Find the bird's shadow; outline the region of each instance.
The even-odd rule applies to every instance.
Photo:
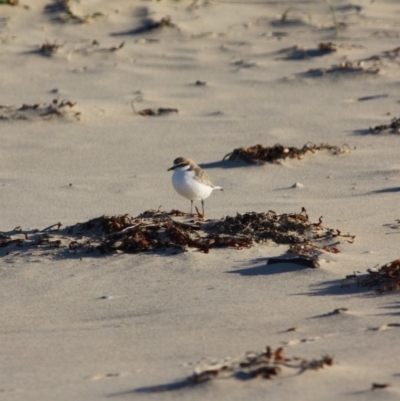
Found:
[[[219,161],[212,162],[206,163],[202,163],[198,165],[203,169],[221,168],[226,169],[235,168],[246,167],[257,166],[257,164],[251,164],[244,162],[246,161],[238,160],[233,161],[231,160],[223,160]]]

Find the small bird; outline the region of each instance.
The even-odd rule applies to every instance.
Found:
[[[174,172],[172,176],[172,183],[175,190],[182,196],[190,200],[191,202],[191,213],[192,215],[193,201],[196,200],[201,200],[202,206],[202,213],[204,217],[204,199],[210,196],[213,190],[217,189],[223,191],[223,187],[216,186],[212,183],[207,173],[198,166],[195,162],[190,159],[182,157],[178,157],[173,162],[173,166],[167,171],[173,170]]]

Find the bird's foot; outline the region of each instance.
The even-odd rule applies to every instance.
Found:
[[[198,206],[195,206],[196,212],[199,219],[204,221],[205,219],[205,215],[199,212],[198,208],[196,207]]]

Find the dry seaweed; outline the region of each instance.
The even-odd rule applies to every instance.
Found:
[[[380,294],[386,292],[395,291],[400,289],[400,259],[397,259],[382,266],[378,269],[369,269],[367,277],[356,277],[358,278],[357,282],[358,286],[371,288],[374,287],[378,287],[376,291]]]
[[[74,54],[81,54],[86,56],[98,53],[112,53],[116,52],[124,47],[125,43],[125,41],[121,42],[118,46],[102,47],[100,47],[100,43],[96,40],[92,40],[89,44],[84,43],[82,46],[76,47],[72,50],[69,53],[68,58],[69,58]]]
[[[75,120],[80,120],[81,114],[80,112],[70,111],[76,104],[76,103],[66,100],[59,101],[58,99],[54,99],[49,105],[36,103],[37,104],[24,104],[20,107],[16,108],[13,106],[4,106],[0,105],[0,120],[31,120],[35,118],[50,119],[55,116],[66,118],[72,116]]]
[[[343,49],[348,50],[352,50],[356,48],[362,48],[362,46],[351,44],[338,43],[328,42],[320,42],[316,48],[306,48],[302,46],[298,45],[283,49],[278,51],[278,54],[282,54],[284,55],[283,59],[290,60],[301,60],[324,56],[338,51]],[[322,71],[322,69],[318,70],[309,70],[312,71]],[[340,66],[344,66],[343,62]]]
[[[164,17],[159,20],[155,20],[146,16],[149,14],[146,8],[143,13],[144,17],[141,21],[141,26],[127,31],[112,33],[112,36],[131,35],[137,35],[146,33],[150,32],[164,28],[176,28],[176,25],[171,21],[171,17],[169,16]]]
[[[114,32],[113,36],[128,35],[136,35],[145,33],[167,27],[168,28],[175,28],[176,26],[171,20],[171,16],[166,16],[157,21],[151,18],[143,18],[141,26],[137,28],[127,31],[115,33]]]
[[[380,69],[374,61],[370,66],[363,61],[355,62],[347,61],[343,61],[338,65],[334,65],[329,68],[324,68],[310,69],[305,73],[299,74],[308,77],[323,76],[331,74],[347,73],[369,74],[376,74],[380,73]]]
[[[199,225],[183,223],[172,219],[173,216],[190,216],[178,211],[173,210],[169,213],[152,210],[140,215],[136,218],[129,218],[129,225],[121,225],[122,231],[110,231],[110,235],[105,239],[99,247],[100,251],[104,253],[112,252],[117,250],[130,253],[134,253],[158,250],[177,249],[184,250],[189,247],[197,249],[207,254],[211,248],[218,247],[231,247],[239,249],[252,246],[252,242],[251,238],[239,238],[234,236],[222,235],[215,235],[211,233],[204,232],[203,226],[201,234]],[[105,224],[114,227],[118,217],[111,217]]]
[[[46,56],[51,56],[57,52],[60,47],[61,46],[55,43],[51,43],[47,41],[41,46],[40,51],[41,53]]]
[[[296,357],[290,358],[285,357],[283,348],[279,348],[274,351],[268,346],[264,352],[248,352],[242,357],[225,360],[213,363],[203,363],[195,367],[193,374],[186,379],[187,384],[200,384],[214,379],[223,378],[234,378],[242,380],[248,380],[258,378],[270,379],[278,375],[283,373],[283,369],[292,370],[301,373],[307,370],[318,370],[333,365],[333,358],[327,355],[319,359],[308,360]]]
[[[259,164],[278,162],[286,158],[293,158],[302,159],[307,152],[315,153],[317,151],[324,150],[328,150],[335,154],[344,153],[346,150],[337,146],[332,146],[328,144],[322,144],[318,145],[307,143],[302,148],[288,147],[278,144],[271,147],[259,144],[254,146],[238,148],[224,156],[223,160],[242,160],[248,163]]]
[[[390,386],[390,384],[388,383],[372,383],[371,388],[371,390],[384,389]]]
[[[99,50],[114,52],[123,48],[125,44],[125,41],[124,41],[122,42],[121,42],[119,46],[113,46],[107,49],[101,49]]]
[[[137,112],[137,114],[141,115],[142,116],[158,116],[173,113],[178,113],[178,109],[172,108],[158,108],[150,109],[152,108],[148,108]]]
[[[393,134],[400,134],[400,117],[398,118],[393,118],[390,123],[391,124],[385,124],[373,127],[370,127],[369,130],[372,134],[388,133]]]
[[[283,55],[283,57],[278,57],[278,59],[291,60],[303,60],[317,57],[321,57],[338,49],[338,46],[330,42],[328,43],[320,43],[317,48],[306,48],[302,46],[298,45],[293,46],[277,51],[278,55]]]
[[[144,98],[140,95],[131,101],[131,106],[134,113],[143,116],[160,116],[169,114],[174,113],[178,113],[178,109],[174,108],[163,108],[165,107],[157,108],[149,108],[143,109],[139,111],[136,110],[134,104],[136,102],[142,102]]]
[[[354,241],[354,236],[342,234],[339,230],[323,227],[321,217],[317,223],[310,222],[304,208],[300,213],[278,214],[272,211],[265,213],[252,212],[204,222],[199,215],[193,215],[176,210],[168,212],[157,210],[149,210],[135,217],[126,214],[117,216],[102,216],[74,226],[63,228],[61,222],[41,230],[23,231],[19,229],[0,236],[0,248],[8,247],[9,252],[21,251],[25,248],[52,248],[56,247],[65,252],[78,252],[91,253],[96,250],[106,254],[117,252],[135,253],[164,251],[181,252],[191,248],[207,254],[212,248],[224,248],[243,249],[252,247],[257,243],[285,244],[290,246],[289,251],[313,262],[307,267],[316,267],[319,255],[323,252],[339,252],[336,246],[339,238],[351,243]]]
[[[172,23],[170,15],[165,17],[161,18],[161,20],[157,21],[150,19],[145,20],[142,27],[136,29],[133,33],[137,34],[142,33],[156,29],[167,27],[172,28],[170,27],[175,27],[175,23]]]
[[[324,52],[336,52],[338,49],[338,45],[332,42],[322,42],[318,44],[318,49]]]

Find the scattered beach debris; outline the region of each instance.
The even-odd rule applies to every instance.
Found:
[[[320,42],[318,45],[318,49],[322,51],[327,53],[336,52],[338,49],[338,45],[332,42]]]
[[[40,51],[41,53],[46,56],[51,56],[56,53],[61,46],[56,43],[57,42],[51,43],[47,41],[41,46]]]
[[[103,300],[110,300],[114,298],[112,295],[104,295],[99,297],[96,299]]]
[[[248,380],[258,378],[270,379],[278,375],[284,374],[286,370],[293,374],[293,370],[299,373],[309,370],[318,370],[333,365],[333,358],[328,355],[323,356],[319,359],[306,360],[306,359],[297,357],[289,358],[285,357],[283,348],[279,348],[273,351],[268,345],[265,351],[261,352],[248,352],[242,357],[228,359],[212,363],[203,362],[196,366],[192,375],[185,380],[189,384],[200,384],[215,379],[223,379],[230,378],[244,380]]]
[[[112,36],[129,35],[137,35],[149,32],[163,28],[176,28],[176,25],[172,21],[170,16],[166,16],[157,21],[151,18],[143,18],[141,27],[136,28],[128,31],[113,33]]]
[[[206,86],[207,84],[207,82],[205,81],[197,80],[195,83],[196,86]]]
[[[56,14],[55,20],[61,22],[89,23],[93,19],[105,16],[101,12],[97,12],[83,16],[77,15],[72,9],[72,0],[53,0],[52,3],[45,6],[45,12],[49,14]]]
[[[156,108],[150,109],[152,108],[147,108],[137,112],[137,114],[141,115],[142,116],[158,116],[173,113],[178,113],[178,109],[174,108]]]
[[[396,47],[396,48],[386,51],[383,52],[383,56],[388,58],[392,60],[395,60],[399,58],[400,56],[400,47]]]
[[[308,267],[313,267],[322,251],[337,253],[337,241],[341,239],[349,243],[354,242],[354,236],[342,234],[339,230],[323,227],[321,217],[317,223],[310,222],[304,207],[300,213],[278,214],[272,211],[265,213],[252,212],[204,222],[200,214],[194,215],[176,210],[166,212],[159,210],[149,210],[135,217],[129,215],[103,216],[62,229],[62,224],[58,223],[41,230],[24,231],[20,228],[8,233],[0,233],[0,248],[4,248],[2,255],[36,249],[40,250],[59,249],[58,253],[91,253],[97,250],[104,254],[115,253],[136,253],[162,251],[182,252],[191,247],[207,254],[212,248],[227,247],[237,249],[250,248],[256,244],[269,243],[289,245],[289,252],[302,257],[302,265],[305,258],[313,261],[307,263]]]
[[[235,66],[239,68],[250,68],[256,66],[257,64],[258,63],[254,62],[248,60],[242,59],[240,59],[232,63]]]
[[[400,323],[387,323],[389,324],[384,324],[380,326],[376,327],[367,328],[367,330],[372,331],[383,331],[390,330],[394,328],[398,328],[400,327]]]
[[[161,18],[161,20],[157,21],[155,21],[151,19],[147,19],[143,25],[143,26],[137,29],[135,33],[142,33],[148,31],[150,31],[156,29],[167,27],[172,28],[170,27],[175,27],[175,23],[172,23],[170,15],[165,17]]]
[[[98,53],[111,53],[116,52],[124,47],[125,41],[121,42],[118,46],[100,47],[100,43],[96,40],[92,40],[88,44],[87,41],[83,41],[83,43],[75,47],[69,51],[68,56],[68,60],[70,60],[73,54],[79,54],[87,56]]]
[[[317,45],[317,48],[306,48],[300,45],[291,46],[278,51],[278,55],[284,55],[284,57],[278,57],[278,59],[293,60],[303,60],[326,55],[330,53],[337,52],[339,48],[344,48],[346,45],[341,45],[330,42],[322,42]],[[350,48],[347,45],[346,48]]]
[[[367,273],[363,274],[359,272],[355,272],[351,275],[347,275],[341,286],[343,288],[350,288],[351,283],[355,283],[357,287],[364,287],[371,289],[377,286],[376,292],[379,294],[396,291],[400,289],[400,259],[397,259],[380,267],[367,269]]]
[[[388,383],[372,383],[371,388],[371,390],[384,389],[390,386],[390,384]]]
[[[330,312],[321,314],[313,317],[317,318],[321,318],[332,317],[332,316],[346,314],[349,310],[348,308],[342,307],[341,308],[337,308]]]
[[[250,245],[253,241],[257,243],[264,243],[272,240],[275,244],[289,244],[289,252],[293,254],[307,258],[316,259],[322,250],[327,252],[338,253],[339,251],[335,246],[337,242],[331,243],[330,241],[340,237],[350,243],[354,242],[355,236],[349,235],[344,235],[338,230],[333,230],[322,226],[322,218],[316,223],[311,223],[304,207],[300,213],[278,214],[272,210],[265,213],[252,213],[238,214],[234,217],[228,216],[220,220],[211,221],[209,231],[216,234],[234,236],[251,240]],[[325,242],[325,245],[321,245],[320,242]]]
[[[186,387],[191,387],[204,384],[213,380],[224,379],[235,379],[242,382],[258,378],[267,379],[272,379],[274,376],[291,377],[301,374],[309,370],[317,371],[327,366],[333,366],[334,362],[333,357],[324,354],[321,358],[308,360],[303,358],[296,357],[288,358],[284,355],[284,349],[280,348],[273,350],[268,345],[264,351],[260,352],[247,352],[242,356],[226,358],[222,360],[210,362],[204,360],[195,365],[193,373],[189,376],[181,380],[169,383],[135,389],[135,392],[140,392],[151,393],[180,390]]]
[[[374,62],[370,65],[363,61],[355,62],[347,61],[343,61],[338,65],[334,65],[329,68],[323,68],[311,69],[304,73],[299,74],[306,77],[315,77],[324,76],[330,74],[335,75],[341,73],[349,73],[356,74],[354,73],[365,74],[380,74],[380,68]]]
[[[333,315],[340,314],[344,312],[347,312],[348,310],[348,308],[341,307],[343,308],[338,308],[333,310],[333,311],[329,313],[329,315]]]
[[[396,117],[391,120],[390,124],[385,124],[369,128],[370,133],[375,134],[387,133],[394,134],[400,134],[400,117],[398,118],[397,119]]]
[[[342,307],[343,308],[338,308],[333,310],[333,311],[326,314],[325,316],[331,316],[341,314],[348,311],[348,308]]]
[[[107,49],[99,49],[102,50],[107,50],[111,52],[113,52],[119,50],[123,48],[125,44],[125,41],[121,42],[119,46],[113,46]]]
[[[292,328],[288,328],[288,329],[284,331],[287,332],[293,332],[298,330],[298,328],[296,327],[290,327]]]
[[[390,50],[384,51],[378,55],[374,55],[367,59],[365,60],[368,61],[373,61],[382,64],[386,62],[390,63],[394,63],[397,67],[398,65],[400,54],[400,47],[396,47],[396,48]],[[390,33],[386,32],[386,37],[390,37]],[[398,34],[395,36],[398,37]]]
[[[292,59],[304,59],[314,57],[318,57],[326,55],[332,53],[337,52],[340,50],[351,50],[363,48],[363,46],[361,45],[343,43],[325,42],[319,42],[316,48],[307,49],[301,46],[295,46],[286,50],[286,51],[290,51],[287,58]]]
[[[294,188],[300,189],[304,187],[304,184],[300,183],[301,182],[297,182],[295,183],[290,187],[292,188],[296,189]]]
[[[142,101],[142,97],[140,96],[139,96],[131,102],[131,106],[134,113],[143,116],[158,116],[167,115],[173,113],[178,113],[178,109],[174,108],[166,108],[162,107],[158,108],[148,108],[137,111],[136,110],[134,106],[134,102],[137,101]]]
[[[223,157],[223,160],[242,160],[248,163],[259,164],[278,162],[286,158],[293,158],[302,159],[307,152],[315,153],[316,151],[327,150],[331,151],[334,155],[339,154],[349,151],[347,145],[341,148],[337,146],[332,146],[328,144],[321,144],[319,145],[307,143],[301,148],[291,147],[287,147],[280,144],[277,144],[273,146],[264,146],[260,144],[254,146],[237,148]]]
[[[377,293],[381,294],[387,292],[395,291],[400,289],[400,259],[397,259],[384,265],[377,269],[368,269],[368,277],[358,277],[357,285],[359,286],[371,288],[374,287],[378,287]]]
[[[31,120],[37,118],[47,120],[56,117],[68,118],[72,117],[73,119],[80,120],[82,114],[71,109],[77,104],[67,100],[58,101],[58,99],[54,99],[50,104],[24,104],[18,108],[11,106],[0,105],[0,120]]]

